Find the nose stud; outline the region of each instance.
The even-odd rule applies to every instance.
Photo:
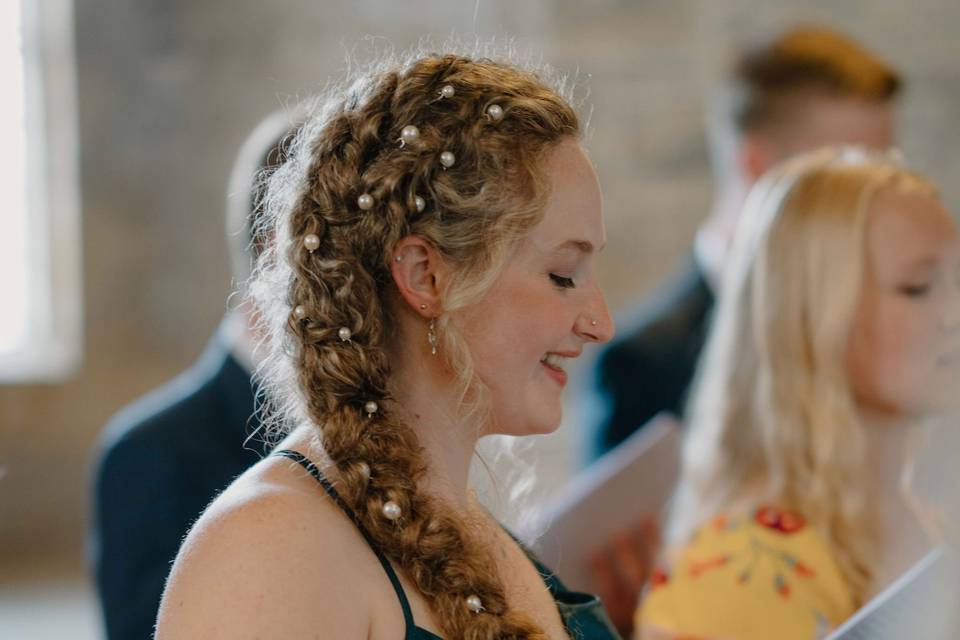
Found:
[[[595,319],[591,319],[590,322],[591,326],[598,326],[599,322]]]

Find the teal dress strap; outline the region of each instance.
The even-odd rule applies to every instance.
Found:
[[[334,486],[311,460],[296,451],[284,449],[276,451],[272,454],[287,458],[299,464],[316,479],[333,501],[347,516],[354,524],[378,559],[396,594],[402,610],[405,626],[404,640],[443,640],[431,632],[415,625],[411,608],[402,585],[390,562],[376,544],[357,516],[341,497]]]
[[[537,569],[554,600],[567,632],[572,640],[619,640],[620,636],[616,632],[599,599],[594,595],[569,591],[559,578],[538,559],[512,532],[504,528],[508,535],[517,543]],[[271,454],[287,458],[299,464],[313,476],[335,503],[353,523],[377,557],[394,589],[402,610],[405,624],[404,640],[444,640],[431,632],[415,625],[411,609],[404,590],[390,562],[378,547],[359,519],[342,498],[333,485],[313,462],[298,452],[291,450],[279,450]]]

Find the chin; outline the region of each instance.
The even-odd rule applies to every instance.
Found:
[[[554,433],[560,426],[562,419],[562,412],[558,409],[553,416],[549,419],[541,421],[531,421],[524,425],[525,427],[522,432],[514,435],[546,435]]]
[[[560,426],[562,417],[562,413],[558,410],[553,418],[542,420],[515,420],[501,422],[499,427],[494,430],[496,434],[516,437],[538,435],[546,435],[554,433]]]

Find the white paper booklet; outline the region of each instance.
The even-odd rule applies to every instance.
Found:
[[[913,567],[863,607],[829,636],[826,640],[957,640],[960,636],[960,564],[955,553],[944,547],[938,547],[929,553]]]
[[[538,529],[544,532],[531,546],[542,561],[555,572],[568,588],[597,594],[597,586],[590,573],[588,563],[591,552],[609,541],[616,532],[629,528],[645,516],[659,516],[672,494],[678,478],[680,458],[680,424],[669,414],[660,414],[618,447],[576,476],[549,501]]]

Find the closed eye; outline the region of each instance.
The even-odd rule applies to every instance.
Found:
[[[899,288],[900,293],[910,297],[923,297],[930,291],[930,285],[926,284],[921,285],[904,285]]]
[[[575,288],[575,283],[573,279],[555,274],[551,273],[549,276],[556,286],[567,289],[568,288]]]

